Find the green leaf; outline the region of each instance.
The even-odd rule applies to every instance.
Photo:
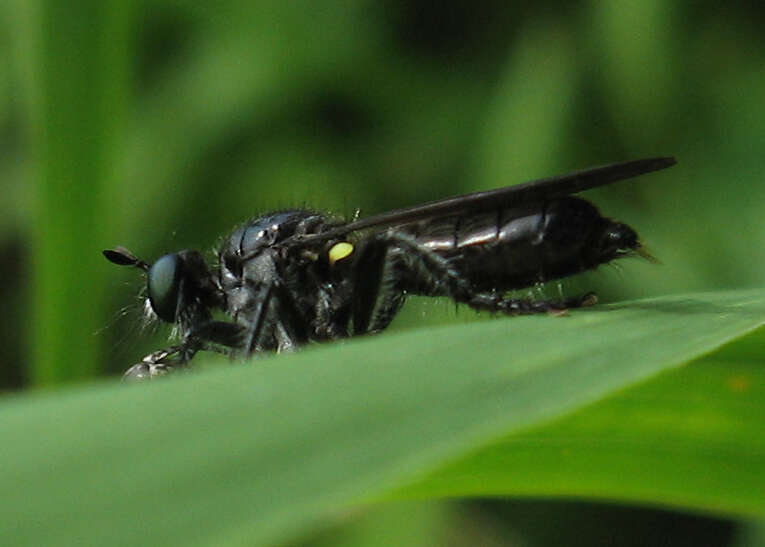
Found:
[[[435,472],[397,493],[397,497],[415,498],[516,495],[585,497],[695,508],[724,514],[761,515],[765,513],[765,396],[765,371],[762,354],[757,360],[737,361],[714,354],[685,367],[665,373],[659,377],[543,426],[509,436]],[[764,340],[757,334],[760,349]]]
[[[327,515],[357,502],[379,498],[501,437],[537,426],[705,353],[762,324],[765,313],[765,291],[757,290],[653,299],[571,313],[571,317],[525,317],[427,329],[318,347],[293,355],[261,360],[256,366],[225,367],[138,386],[98,385],[51,394],[36,394],[6,401],[1,409],[3,449],[0,453],[0,527],[8,544],[80,543],[203,544],[261,544],[289,539]],[[573,491],[596,495],[604,478],[592,473],[581,478],[560,473],[553,488],[533,479],[543,461],[550,469],[560,464],[561,443],[539,443],[508,469],[502,494],[567,495]],[[750,466],[761,462],[762,431],[740,428],[735,435],[755,439],[754,453],[743,453],[741,443],[731,443],[725,464],[742,484],[753,479]],[[726,511],[765,507],[761,492],[744,497],[742,488],[729,488],[714,506]],[[656,481],[625,492],[642,500],[666,501],[668,485]],[[648,429],[654,412],[635,403],[625,429]],[[687,459],[666,458],[665,468],[677,472],[699,465],[686,450],[677,452]],[[721,391],[699,382],[711,410]],[[763,397],[748,400],[747,412],[762,416]],[[588,420],[580,420],[579,430],[582,445]],[[697,498],[689,494],[677,502],[693,503]],[[685,392],[675,389],[671,397],[683,398]],[[616,457],[632,453],[623,447]]]

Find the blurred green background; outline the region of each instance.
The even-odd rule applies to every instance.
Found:
[[[71,2],[7,0],[0,7],[0,239],[1,282],[0,389],[10,390],[80,381],[97,375],[116,374],[165,341],[167,331],[141,328],[140,275],[108,264],[99,251],[121,243],[149,262],[163,253],[187,247],[210,251],[233,226],[267,209],[307,205],[342,215],[369,214],[458,193],[501,186],[590,166],[656,155],[675,155],[680,163],[667,172],[589,192],[604,213],[634,225],[663,266],[630,260],[567,283],[569,290],[594,289],[607,301],[690,291],[761,286],[765,259],[765,158],[765,7],[707,2],[519,2],[333,1],[313,2],[145,0],[132,2],[75,0]],[[445,522],[454,543],[560,545],[565,534],[582,534],[579,517],[593,535],[581,545],[609,545],[609,529],[632,530],[618,545],[660,528],[669,545],[755,545],[738,523],[651,511],[576,504],[475,503],[382,510],[338,531],[330,530],[316,542],[362,544],[400,521],[413,521],[418,544],[443,544]],[[427,323],[484,320],[466,309],[457,314],[449,302],[412,301],[391,328],[404,329]]]

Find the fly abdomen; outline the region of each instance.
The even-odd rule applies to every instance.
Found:
[[[637,236],[628,226],[605,219],[592,204],[579,198],[565,197],[514,208],[430,220],[406,227],[420,245],[446,258],[455,271],[469,280],[477,290],[510,290],[528,287],[538,283],[569,276],[593,268],[637,247]]]

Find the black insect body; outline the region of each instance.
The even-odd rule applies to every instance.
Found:
[[[325,341],[381,331],[387,327],[409,294],[449,297],[472,308],[514,315],[562,310],[595,303],[594,294],[559,301],[510,298],[508,292],[580,273],[624,256],[645,255],[634,229],[601,216],[593,204],[569,194],[672,166],[674,158],[653,158],[596,168],[501,189],[455,197],[350,222],[339,222],[327,215],[307,210],[289,210],[263,215],[236,229],[219,248],[217,266],[210,270],[199,252],[186,250],[163,256],[150,266],[121,247],[103,252],[113,263],[138,267],[147,273],[147,292],[151,309],[162,320],[177,324],[180,344],[151,354],[126,372],[127,378],[150,378],[184,365],[201,349],[246,356],[261,351],[287,351],[312,341]],[[228,316],[227,322],[213,319],[212,311],[220,310]]]

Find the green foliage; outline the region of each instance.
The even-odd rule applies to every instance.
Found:
[[[594,496],[744,514],[765,513],[765,438],[761,423],[765,411],[759,359],[724,352],[673,373],[655,376],[702,354],[763,323],[765,292],[761,290],[662,298],[580,312],[571,317],[532,317],[429,329],[314,348],[294,355],[262,360],[257,366],[224,367],[133,387],[103,385],[7,401],[2,409],[5,448],[0,465],[1,525],[10,544],[38,544],[54,536],[59,544],[104,543],[116,537],[125,543],[256,544],[288,540],[315,527],[319,519],[351,505],[387,497],[473,495]],[[607,394],[609,400],[590,405]]]
[[[423,478],[397,495],[418,497],[501,496],[511,492],[515,495],[536,496],[557,496],[643,502],[647,504],[697,508],[709,512],[758,516],[764,513],[762,491],[765,486],[765,438],[762,434],[765,409],[755,401],[765,398],[765,371],[762,366],[762,335],[756,335],[757,352],[739,360],[728,351],[718,352],[648,383],[617,394],[547,425],[512,435],[436,472]]]

